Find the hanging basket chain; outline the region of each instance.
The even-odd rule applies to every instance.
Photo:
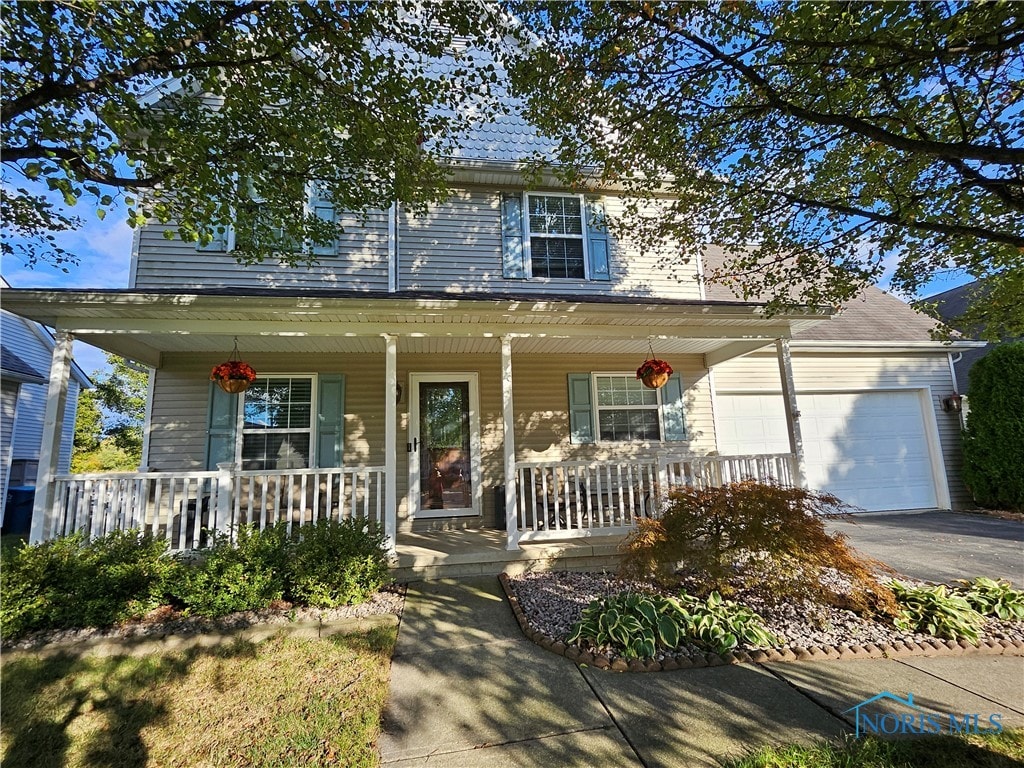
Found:
[[[665,385],[673,372],[671,365],[655,356],[652,340],[649,338],[649,354],[636,372],[636,378],[642,381],[645,386],[652,389],[657,389]]]
[[[214,367],[211,372],[210,380],[215,382],[224,391],[235,394],[245,391],[257,377],[256,371],[249,364],[242,360],[238,345],[238,339],[236,335],[232,351],[226,361]]]

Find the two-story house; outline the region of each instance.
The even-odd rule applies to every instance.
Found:
[[[319,214],[340,218],[345,231],[314,267],[240,266],[231,254],[232,231],[205,247],[166,238],[160,224],[142,228],[135,239],[130,284],[124,291],[8,291],[5,307],[58,328],[54,368],[61,371],[71,335],[153,367],[142,472],[131,476],[75,478],[41,467],[36,539],[83,524],[96,531],[128,525],[159,528],[180,547],[201,541],[201,528],[284,519],[296,526],[325,515],[354,514],[379,519],[393,544],[416,531],[500,527],[509,550],[531,541],[621,533],[653,509],[659,495],[674,482],[715,483],[747,477],[802,483],[832,492],[866,510],[949,508],[969,500],[956,473],[960,422],[942,403],[955,390],[949,355],[959,349],[930,340],[931,321],[874,287],[838,314],[817,307],[769,317],[760,303],[740,301],[702,279],[704,265],[721,259],[720,249],[708,244],[703,259],[669,273],[654,255],[610,234],[602,219],[622,214],[623,202],[614,189],[563,189],[552,178],[527,189],[520,161],[537,148],[537,136],[524,122],[510,118],[477,130],[449,162],[455,194],[421,217],[395,206],[362,218],[321,206]],[[244,394],[228,394],[210,382],[210,368],[226,359],[236,341],[241,354],[260,376]],[[664,387],[650,390],[635,378],[636,369],[652,352],[676,371]],[[50,382],[56,409],[64,376]]]

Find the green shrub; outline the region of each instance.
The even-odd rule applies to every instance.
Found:
[[[965,598],[950,593],[944,585],[929,587],[909,587],[893,580],[891,587],[901,608],[900,614],[895,621],[897,628],[923,633],[939,638],[956,639],[964,638],[977,645],[984,619]]]
[[[744,481],[711,488],[678,487],[672,490],[667,503],[654,519],[640,521],[636,532],[625,541],[622,570],[626,577],[645,578],[654,575],[668,581],[679,563],[695,573],[708,590],[730,596],[736,587],[758,591],[767,597],[780,600],[808,598],[823,599],[867,615],[896,615],[897,608],[890,592],[875,580],[871,568],[883,568],[882,564],[857,555],[846,545],[844,535],[827,533],[822,519],[846,514],[848,507],[832,495],[769,483]],[[822,586],[820,575],[829,567],[838,571],[853,585],[849,594],[835,595]]]
[[[717,653],[725,653],[741,643],[757,647],[768,647],[778,641],[764,626],[761,617],[748,608],[724,599],[714,591],[705,601],[683,593],[677,598],[628,591],[590,603],[566,640],[571,643],[588,642],[598,647],[613,648],[626,658],[648,658],[654,656],[658,648],[674,650],[685,640]]]
[[[288,594],[295,601],[318,607],[332,607],[363,602],[390,579],[383,533],[369,526],[363,521],[352,519],[344,521],[321,520],[311,527],[304,526],[298,539],[292,543],[288,561]]]
[[[1005,620],[1024,620],[1024,591],[1014,589],[1009,581],[995,580],[977,576],[973,581],[957,580],[965,587],[958,590],[961,596],[979,613]]]
[[[281,599],[285,591],[285,567],[288,557],[288,538],[283,523],[259,531],[253,526],[243,526],[238,531],[237,544],[233,545],[227,536],[218,535],[211,546],[201,551],[199,562],[182,569],[172,591],[174,597],[186,614],[216,617],[239,611],[256,610],[267,606],[271,601]]]
[[[34,630],[92,626],[103,627],[144,615],[164,602],[168,585],[175,580],[179,565],[166,555],[166,542],[133,531],[119,531],[88,543],[81,533],[31,546],[27,545],[3,552],[2,599],[0,603],[0,631],[6,641]]]
[[[963,479],[977,503],[985,507],[1024,510],[1024,422],[1024,341],[999,345],[973,365],[969,375],[969,415],[963,437]]]

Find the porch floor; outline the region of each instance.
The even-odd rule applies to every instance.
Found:
[[[401,582],[476,575],[518,574],[549,570],[615,570],[619,561],[619,546],[624,536],[602,535],[558,541],[522,543],[519,551],[506,550],[507,537],[504,531],[493,529],[463,529],[399,533],[396,546],[398,558],[392,569],[396,580]]]

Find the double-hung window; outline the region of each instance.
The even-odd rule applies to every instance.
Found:
[[[586,279],[586,261],[584,229],[584,209],[582,196],[557,195],[527,194],[527,215],[530,257],[533,277]]]
[[[603,442],[613,442],[660,441],[662,433],[660,419],[660,390],[647,388],[631,374],[595,374],[593,378],[599,440]]]
[[[662,388],[655,390],[645,388],[633,373],[615,372],[568,373],[569,438],[575,444],[606,442],[639,443],[678,442],[687,441],[687,435],[683,383],[679,373],[674,373]]]
[[[241,434],[241,465],[244,470],[299,469],[310,467],[314,430],[314,407],[313,376],[275,376],[257,379],[244,394],[243,419]]]

